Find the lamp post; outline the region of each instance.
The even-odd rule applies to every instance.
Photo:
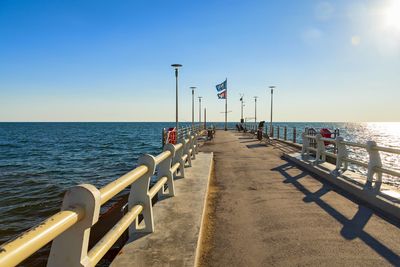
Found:
[[[198,97],[199,101],[199,126],[201,126],[201,101],[202,97],[200,96]]]
[[[255,104],[255,115],[254,120],[255,118],[255,126],[257,129],[257,100],[258,96],[254,96]]]
[[[179,122],[178,117],[178,69],[183,66],[180,64],[173,64],[171,65],[175,70],[176,86],[176,124],[175,128],[176,126],[176,131],[178,131]]]
[[[243,112],[244,103],[243,98],[243,96],[245,95],[241,94],[241,99],[240,97],[241,105],[241,118],[240,122],[243,123],[244,123]]]
[[[272,127],[273,115],[273,90],[277,87],[275,86],[269,86],[271,94],[271,106],[270,121],[270,136],[272,136],[273,132],[271,131],[273,131]]]
[[[192,91],[192,132],[194,129],[194,92],[196,88],[197,87],[190,87],[190,88]]]

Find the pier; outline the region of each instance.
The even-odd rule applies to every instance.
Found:
[[[388,185],[381,185],[379,173],[385,172],[398,173],[380,166],[370,168],[370,175],[366,177],[343,170],[341,165],[327,162],[328,155],[347,161],[347,154],[341,158],[343,139],[337,139],[337,154],[332,155],[321,147],[321,142],[334,142],[333,139],[321,139],[320,135],[308,136],[303,132],[303,145],[284,139],[264,137],[260,142],[254,132],[218,131],[198,129],[181,129],[177,144],[166,143],[160,155],[142,155],[136,168],[100,189],[90,185],[80,185],[72,188],[65,194],[61,211],[17,238],[3,245],[0,250],[0,266],[15,266],[53,240],[47,266],[96,266],[117,244],[121,247],[108,264],[112,266],[272,266],[338,265],[395,266],[400,265],[400,224],[399,215],[400,205],[399,190]],[[117,206],[112,208],[113,218],[103,218],[102,205],[117,197],[126,188],[130,188],[129,192]],[[376,156],[380,150],[397,154],[398,150],[375,146],[368,149]],[[370,161],[366,166],[379,163],[379,156]],[[305,138],[316,140],[316,149]],[[149,187],[151,178],[156,178],[154,183]],[[349,143],[361,147],[365,145]]]
[[[353,266],[400,265],[400,240],[399,223],[394,220],[386,220],[385,215],[373,209],[368,204],[359,202],[355,197],[326,181],[299,167],[281,156],[298,151],[295,147],[277,141],[267,146],[248,134],[233,132],[218,131],[215,140],[206,144],[201,151],[213,151],[215,174],[211,180],[207,220],[202,247],[201,266],[287,266],[322,265]]]

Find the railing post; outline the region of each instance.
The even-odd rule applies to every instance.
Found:
[[[296,131],[296,127],[293,127],[293,143],[296,143],[296,135],[297,135]]]
[[[271,138],[275,137],[274,136],[274,126],[272,126],[271,133]]]
[[[366,149],[369,155],[368,169],[367,174],[367,181],[371,183],[373,182],[373,177],[375,173],[377,174],[377,178],[376,183],[381,184],[382,182],[382,173],[380,172],[376,172],[375,168],[378,167],[382,167],[382,163],[379,151],[374,149],[377,145],[375,141],[367,141],[366,145]]]
[[[167,181],[168,193],[165,192],[165,187],[161,188],[163,189],[158,192],[159,197],[164,196],[175,196],[174,182],[173,178],[173,174],[171,170],[172,161],[175,156],[176,149],[174,145],[170,144],[166,144],[164,147],[164,151],[168,151],[172,154],[166,159],[157,165],[157,178],[158,180],[163,177],[167,177]]]
[[[196,153],[195,138],[195,134],[191,132],[189,135],[190,141],[191,139],[190,143],[191,155],[192,159],[196,159]]]
[[[179,169],[180,176],[183,178],[185,175],[185,161],[181,158],[183,157],[186,144],[186,143],[185,139],[181,139],[179,143],[183,144],[182,145],[182,148],[176,152],[173,164],[174,164],[177,162],[181,163],[180,164]]]
[[[130,194],[128,200],[128,206],[129,210],[136,205],[142,205],[143,207],[142,216],[143,214],[143,220],[139,225],[139,221],[137,218],[135,221],[129,228],[129,234],[130,236],[136,232],[140,232],[149,233],[154,232],[154,225],[152,205],[151,196],[150,197],[149,192],[150,178],[154,175],[156,166],[155,159],[152,155],[146,154],[140,157],[138,161],[138,165],[145,165],[149,170],[141,177],[131,184]]]
[[[277,126],[277,138],[279,141],[280,137],[280,126]]]
[[[319,132],[315,137],[316,143],[316,158],[315,163],[317,164],[321,162],[325,162],[326,161],[325,146],[324,142],[321,140],[322,136]]]
[[[198,134],[196,131],[194,134],[194,139],[195,153],[198,154],[199,150],[198,138]]]
[[[188,141],[187,142],[184,147],[184,155],[187,155],[187,159],[186,159],[188,163],[189,168],[190,167],[192,166],[191,157],[190,149],[192,145],[192,140],[190,135],[188,135],[186,136]]]
[[[164,127],[162,130],[162,145],[163,147],[166,143],[166,130]]]
[[[307,133],[305,132],[302,133],[302,138],[303,142],[301,154],[302,158],[304,156],[309,156],[309,149],[308,149],[310,144],[309,139],[306,137]]]
[[[87,256],[90,232],[92,226],[98,221],[101,203],[100,196],[100,191],[92,185],[88,184],[82,184],[74,187],[67,191],[64,197],[61,210],[68,210],[74,207],[81,207],[84,212],[84,218],[53,240],[47,264],[47,266],[67,267],[72,266],[89,266],[90,260]]]
[[[342,172],[346,171],[348,167],[348,162],[345,160],[348,156],[348,152],[345,144],[343,144],[344,138],[340,136],[338,136],[337,135],[335,144],[337,149],[336,170],[335,168],[334,173],[338,175],[340,174],[340,170],[343,164],[343,167]]]
[[[284,129],[284,139],[286,142],[287,138],[287,126],[285,126]]]

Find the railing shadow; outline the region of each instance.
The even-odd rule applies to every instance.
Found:
[[[254,141],[254,137],[248,136],[242,136],[237,138],[240,140],[244,140],[242,139],[247,140],[253,139]]]
[[[274,149],[277,149],[283,152],[284,153],[288,153],[299,152],[299,149],[294,148],[287,145],[279,142],[280,141],[274,141],[273,144]]]
[[[265,148],[265,144],[259,143],[259,142],[255,144],[251,144],[245,146],[250,149],[259,148]]]
[[[309,203],[313,202],[325,211],[336,220],[343,225],[340,234],[347,240],[351,240],[358,238],[364,242],[368,246],[385,259],[392,264],[396,266],[400,263],[400,256],[398,255],[389,248],[376,239],[364,230],[364,228],[374,213],[374,212],[365,206],[359,205],[357,212],[350,220],[336,209],[321,199],[322,196],[333,190],[331,185],[323,181],[319,181],[324,185],[318,191],[314,193],[310,191],[297,180],[310,174],[303,171],[300,175],[292,176],[287,172],[290,168],[295,168],[296,166],[288,162],[273,169],[272,170],[280,173],[285,178],[284,183],[289,183],[296,187],[301,192],[306,196],[303,199],[304,202]],[[336,190],[334,191],[348,198],[349,196]],[[400,227],[398,223],[389,222],[397,227]]]
[[[240,141],[240,143],[252,143],[258,141],[257,139],[251,139],[253,140],[244,141]]]

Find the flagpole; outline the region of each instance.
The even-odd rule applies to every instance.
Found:
[[[227,131],[227,97],[228,99],[227,94],[227,88],[226,88],[225,103],[225,129],[223,130]]]
[[[225,96],[225,131],[229,130],[228,129],[228,78],[226,78],[225,81],[226,81]]]

